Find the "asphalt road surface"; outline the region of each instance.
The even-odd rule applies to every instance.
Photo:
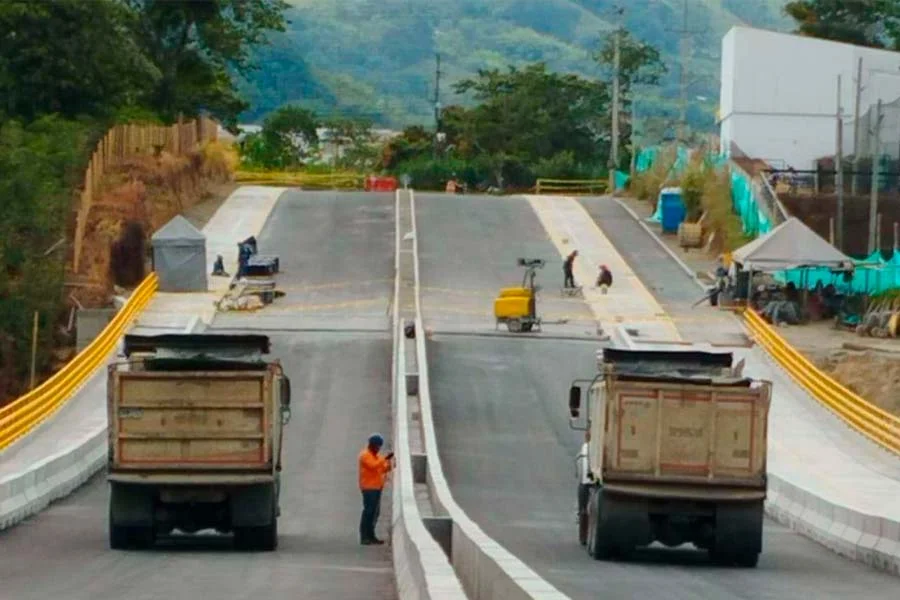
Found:
[[[261,253],[279,253],[285,271],[278,279],[283,286],[318,285],[312,292],[294,295],[299,320],[315,316],[317,332],[271,332],[274,356],[280,357],[292,381],[293,417],[286,430],[278,551],[271,553],[233,552],[228,537],[162,540],[154,550],[142,552],[110,551],[107,544],[107,484],[101,474],[78,491],[25,523],[0,534],[0,600],[44,600],[50,598],[85,600],[226,598],[230,600],[271,599],[395,598],[390,547],[360,547],[357,530],[361,502],[356,485],[356,456],[371,431],[389,432],[391,339],[387,329],[377,330],[378,318],[392,292],[393,248],[393,195],[290,193],[281,199],[259,240]],[[318,310],[318,306],[376,299],[369,313],[362,311],[360,324],[373,331],[349,331],[339,310]],[[265,314],[268,308],[255,315],[227,316],[228,326],[254,329],[258,322],[278,320]],[[383,504],[379,531],[384,537],[390,517],[389,502]],[[364,281],[385,281],[360,285],[328,285]],[[304,312],[303,302],[316,307]],[[288,310],[281,319],[294,317]]]
[[[429,324],[435,331],[492,334],[496,328],[493,312],[493,301],[502,287],[521,287],[524,270],[516,264],[518,258],[538,258],[546,261],[545,267],[537,272],[536,283],[542,288],[538,295],[537,312],[544,320],[544,336],[563,335],[582,337],[596,337],[596,325],[586,305],[575,299],[563,298],[560,291],[563,281],[562,258],[528,204],[519,198],[469,195],[453,196],[416,193],[416,201],[422,301],[430,307]],[[500,333],[506,332],[505,326],[501,326]]]
[[[763,554],[756,570],[711,567],[705,554],[691,549],[648,548],[630,562],[594,562],[577,542],[575,520],[576,483],[574,459],[582,436],[568,427],[566,404],[569,381],[594,373],[596,344],[580,340],[485,338],[485,336],[452,335],[437,333],[429,344],[431,390],[441,457],[453,494],[464,510],[491,536],[571,598],[652,598],[779,599],[800,597],[829,598],[886,598],[896,594],[896,578],[847,560],[770,521],[766,522]],[[524,200],[466,197],[464,201],[443,197],[418,195],[420,257],[423,281],[434,287],[450,282],[467,289],[488,285],[500,267],[490,251],[528,252],[552,255],[550,241],[540,241],[540,232],[522,226],[534,222],[530,206]],[[433,326],[446,322],[454,313],[444,309],[446,297],[425,294],[423,298],[426,325]],[[664,290],[685,275],[671,261],[653,266]],[[627,240],[633,253],[649,253],[654,240],[637,232]],[[484,223],[492,223],[492,238],[485,243],[482,239]],[[608,221],[603,230],[611,236]]]

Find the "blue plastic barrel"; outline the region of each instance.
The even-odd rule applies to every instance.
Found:
[[[677,233],[680,224],[684,221],[686,214],[686,208],[682,196],[680,188],[665,188],[660,192],[659,201],[661,217],[661,224],[663,233]]]

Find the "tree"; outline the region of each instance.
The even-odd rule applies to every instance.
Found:
[[[478,153],[504,157],[502,169],[508,173],[515,170],[514,163],[532,163],[542,158],[549,158],[568,150],[584,162],[596,161],[601,154],[605,130],[603,124],[608,107],[608,91],[605,83],[586,80],[575,75],[549,72],[543,62],[521,68],[509,67],[507,71],[491,70],[480,70],[475,78],[462,81],[454,86],[458,94],[471,94],[479,104],[467,112],[469,118],[466,130],[471,133],[473,146]]]
[[[418,125],[408,127],[398,136],[388,141],[384,146],[382,152],[382,167],[386,169],[394,169],[400,164],[424,155],[433,150],[433,133],[428,131],[425,127]]]
[[[325,124],[329,143],[335,147],[335,164],[342,167],[360,170],[366,170],[371,168],[376,164],[378,157],[378,149],[374,147],[375,138],[372,128],[372,122],[367,119],[339,118],[330,120]]]
[[[608,79],[612,80],[614,65],[615,43],[616,35],[619,35],[620,57],[619,75],[620,83],[620,90],[624,98],[629,98],[633,85],[658,85],[661,79],[667,72],[667,68],[661,57],[659,50],[651,44],[637,39],[624,27],[604,37],[598,49],[594,54],[594,58],[604,71]]]
[[[30,121],[43,114],[58,113],[69,118],[80,116],[109,116],[121,107],[139,103],[145,91],[154,85],[160,73],[144,55],[131,36],[131,15],[123,5],[113,0],[57,0],[53,2],[34,2],[16,1],[0,3],[0,92],[7,116]]]
[[[318,121],[316,115],[310,111],[295,105],[286,105],[267,116],[259,133],[248,135],[243,142],[242,154],[249,163],[268,168],[287,168],[300,166],[316,152],[319,142],[317,131]]]
[[[0,203],[4,207],[0,216],[0,401],[23,391],[19,384],[26,381],[29,368],[32,316],[36,310],[40,314],[37,366],[40,371],[49,364],[56,320],[62,305],[65,260],[59,253],[59,240],[65,238],[67,217],[70,211],[71,189],[79,176],[83,176],[88,150],[87,142],[93,132],[82,124],[46,115],[26,125],[16,120],[5,120],[0,127]]]
[[[787,3],[784,9],[785,13],[797,22],[797,33],[813,37],[878,48],[900,49],[900,4],[895,0],[796,0]]]
[[[228,125],[236,125],[237,115],[248,106],[237,94],[233,74],[246,75],[255,67],[250,59],[250,49],[266,42],[269,32],[285,30],[284,11],[290,6],[283,0],[123,0],[133,11],[136,24],[135,30],[143,48],[161,73],[151,95],[151,105],[170,121],[180,114],[191,117],[205,108]]]

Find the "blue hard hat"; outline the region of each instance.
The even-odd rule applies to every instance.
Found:
[[[380,447],[385,443],[383,438],[380,434],[376,433],[371,435],[368,439],[368,444]]]

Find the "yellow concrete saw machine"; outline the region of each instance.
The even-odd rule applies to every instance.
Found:
[[[537,331],[541,331],[541,321],[536,312],[536,294],[540,288],[535,284],[536,270],[544,267],[545,263],[544,259],[532,259],[518,258],[517,265],[525,269],[521,287],[502,288],[494,303],[494,313],[496,321],[496,329],[504,322],[509,331],[515,333]]]

